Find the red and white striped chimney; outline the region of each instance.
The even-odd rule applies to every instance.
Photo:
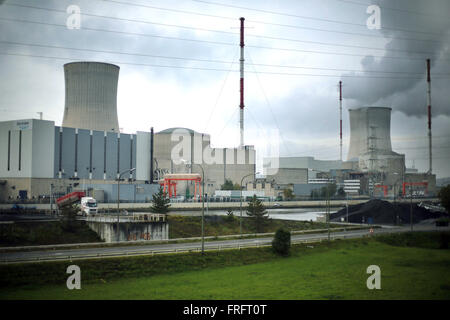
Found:
[[[240,20],[240,106],[239,104],[240,112],[240,148],[244,148],[244,22],[245,18],[241,17]]]
[[[431,120],[431,86],[430,65],[430,59],[427,59],[427,100],[428,108],[427,106],[428,112],[428,130],[429,150],[429,174],[433,173],[432,172],[432,141]]]

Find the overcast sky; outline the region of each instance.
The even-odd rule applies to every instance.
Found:
[[[171,127],[185,127],[210,134],[213,147],[231,147],[239,145],[239,17],[245,17],[246,34],[245,61],[245,144],[254,144],[258,152],[271,137],[279,136],[279,151],[281,156],[313,156],[319,159],[339,159],[339,116],[338,81],[343,81],[343,159],[347,158],[349,135],[348,109],[363,106],[386,106],[392,108],[391,133],[394,152],[406,154],[406,165],[424,171],[428,169],[426,102],[426,58],[432,60],[433,170],[440,177],[450,176],[450,18],[450,1],[442,0],[294,0],[290,1],[166,0],[78,0],[0,0],[0,114],[0,120],[39,118],[38,112],[43,112],[44,118],[61,126],[64,107],[64,64],[73,61],[96,61],[116,63],[120,68],[118,95],[119,126],[127,133],[146,131],[152,126],[158,131]],[[376,4],[382,9],[380,30],[368,28],[366,22],[370,15],[366,11],[369,4]],[[77,22],[66,11],[72,4],[81,9],[81,24],[79,29],[68,29]]]

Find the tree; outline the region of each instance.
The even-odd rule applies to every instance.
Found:
[[[331,183],[321,188],[321,196],[324,198],[330,198],[334,196],[337,190],[337,187],[335,183]]]
[[[233,186],[233,190],[241,190],[241,186],[237,183],[236,182]]]
[[[292,200],[294,198],[294,194],[292,190],[289,188],[285,188],[283,191],[283,195],[285,200]]]
[[[61,223],[62,227],[65,231],[71,232],[75,232],[76,228],[76,218],[77,214],[80,210],[77,204],[70,204],[72,205],[67,205],[63,207],[62,207],[61,211],[62,215]]]
[[[234,188],[233,184],[231,180],[226,179],[224,184],[222,185],[221,186],[221,190],[234,190]]]
[[[257,233],[261,233],[268,219],[268,212],[266,211],[264,206],[260,200],[258,200],[255,194],[248,203],[247,214],[252,220],[254,224]]]
[[[447,213],[450,213],[450,185],[448,185],[444,187],[439,191],[438,196],[441,202],[441,205],[446,209]]]
[[[276,231],[274,238],[272,242],[272,247],[275,252],[276,253],[285,256],[289,254],[289,252],[291,244],[291,235],[289,231],[282,228],[281,228]]]
[[[169,210],[170,204],[170,200],[167,196],[167,193],[163,192],[163,188],[161,187],[160,186],[159,192],[154,194],[153,195],[152,206],[150,210],[154,213],[166,214]]]

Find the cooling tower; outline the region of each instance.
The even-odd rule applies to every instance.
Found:
[[[350,143],[347,161],[358,159],[361,155],[369,152],[373,152],[381,154],[388,154],[392,152],[390,133],[390,124],[391,108],[383,107],[364,107],[356,109],[349,109],[350,123]]]
[[[72,62],[64,65],[65,81],[65,105],[63,122],[62,126],[75,128],[105,131],[114,131],[119,132],[118,118],[117,113],[117,91],[119,71],[119,67],[111,64],[95,62]]]

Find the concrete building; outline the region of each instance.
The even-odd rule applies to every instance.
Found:
[[[210,135],[197,132],[193,130],[185,128],[171,128],[159,132],[155,134],[155,142],[154,147],[155,151],[155,178],[161,180],[168,173],[196,173],[205,175],[205,192],[211,195],[225,183],[225,180],[230,180],[234,183],[240,184],[243,177],[250,174],[255,174],[256,160],[256,153],[253,146],[244,146],[244,148],[215,148],[211,146],[211,142]],[[189,188],[189,194],[193,195],[193,187],[191,182],[180,182],[177,187],[180,194],[185,195],[187,186]]]
[[[119,128],[117,110],[117,92],[119,72],[119,67],[115,65],[111,64],[95,62],[73,62],[64,65],[65,85],[65,104],[63,121],[62,126],[66,127],[113,132],[119,132]]]
[[[126,173],[121,177],[131,181],[120,184],[134,183],[147,191],[145,184],[151,184],[150,164],[153,158],[155,183],[164,177],[165,173],[189,172],[203,174],[198,164],[202,166],[205,174],[205,192],[212,194],[228,179],[239,184],[243,176],[255,173],[255,150],[250,145],[242,149],[223,149],[211,147],[209,135],[198,133],[188,129],[168,129],[154,135],[154,155],[151,154],[151,132],[139,132],[132,134],[62,127],[55,126],[53,121],[28,119],[14,121],[0,122],[0,179],[6,182],[0,185],[1,200],[32,199],[50,195],[51,184],[55,194],[64,193],[74,189],[81,189],[88,185],[87,189],[104,189],[106,202],[117,198],[114,192],[116,186],[106,187],[115,183],[119,173],[133,168],[137,168],[132,174]],[[157,184],[147,196],[129,192],[126,186],[121,189],[121,199],[133,200],[137,198],[138,202],[150,197],[158,189]],[[180,183],[178,189],[183,196],[189,183]],[[194,164],[190,169],[181,159]]]

